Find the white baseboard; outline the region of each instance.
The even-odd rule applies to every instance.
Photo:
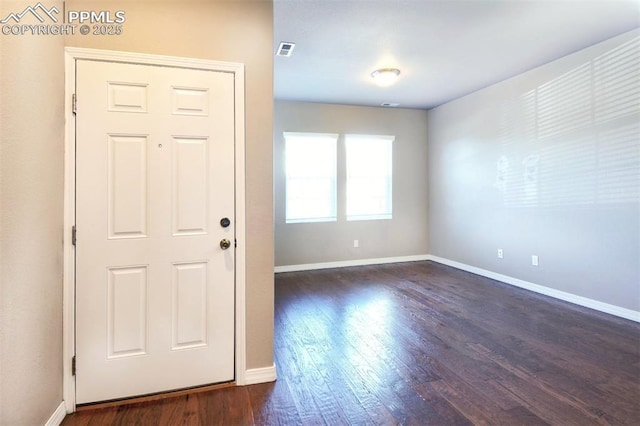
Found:
[[[328,262],[322,263],[304,264],[281,266],[277,266],[273,269],[275,273],[304,271],[324,269],[371,265],[393,263],[420,261],[429,260],[430,256],[428,255],[414,255],[410,256],[392,257],[368,259],[362,259],[343,261]]]
[[[275,363],[273,366],[253,369],[249,369],[245,371],[245,376],[244,385],[249,385],[263,383],[271,382],[275,381],[277,377],[276,368]]]
[[[67,414],[66,410],[66,406],[64,401],[62,401],[55,411],[50,417],[45,424],[45,426],[59,426],[62,422]]]
[[[303,271],[346,267],[418,261],[430,260],[482,276],[500,281],[508,284],[575,304],[636,322],[640,322],[640,312],[617,306],[569,293],[497,273],[433,255],[416,255],[414,256],[394,257],[371,259],[363,259],[320,263],[279,266],[274,267],[274,273]]]
[[[640,312],[620,307],[584,297],[561,291],[537,284],[493,272],[454,261],[445,258],[429,255],[427,259],[459,269],[509,284],[518,287],[578,305],[623,318],[640,323]]]

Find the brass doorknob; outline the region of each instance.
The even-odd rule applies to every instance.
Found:
[[[222,239],[220,242],[220,245],[221,249],[226,250],[231,246],[231,244],[230,240],[226,239]]]

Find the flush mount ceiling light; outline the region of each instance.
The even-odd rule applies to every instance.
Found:
[[[385,68],[383,69],[379,69],[374,71],[371,75],[377,85],[384,87],[392,85],[395,83],[400,73],[400,70],[395,68]]]

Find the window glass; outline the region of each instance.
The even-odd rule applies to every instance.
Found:
[[[393,136],[345,135],[346,146],[347,182],[347,220],[359,220],[388,219],[392,218],[392,183],[393,167],[392,156]]]
[[[336,221],[336,183],[337,141],[338,135],[334,134],[300,133],[284,132],[285,142],[286,195],[286,223]]]

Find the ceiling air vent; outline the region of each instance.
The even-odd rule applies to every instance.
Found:
[[[385,102],[386,103],[382,103],[381,106],[386,107],[397,107],[401,104],[397,103],[393,103]]]
[[[295,46],[295,43],[287,42],[281,42],[277,50],[277,51],[276,55],[279,56],[290,57]]]

